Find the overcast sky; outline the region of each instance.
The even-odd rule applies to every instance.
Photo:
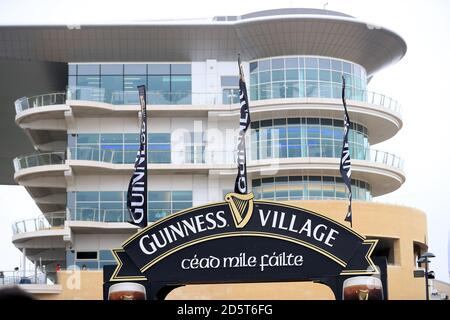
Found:
[[[365,21],[384,26],[400,34],[408,44],[408,52],[400,62],[377,73],[369,85],[369,90],[383,93],[396,99],[402,104],[404,127],[395,137],[386,142],[374,146],[374,148],[396,153],[405,159],[406,183],[398,190],[388,195],[376,198],[375,201],[399,204],[417,208],[427,213],[430,251],[437,255],[430,266],[439,279],[449,282],[448,255],[450,220],[450,153],[449,149],[450,131],[449,119],[450,111],[450,44],[450,1],[442,0],[415,1],[407,0],[311,0],[307,1],[291,0],[244,1],[240,0],[207,1],[124,1],[108,0],[104,1],[82,0],[73,1],[53,0],[26,1],[10,0],[0,0],[0,24],[72,24],[137,21],[188,18],[206,18],[218,15],[238,15],[261,10],[286,7],[298,7],[321,8],[327,3],[326,9],[344,12]],[[11,270],[20,263],[20,253],[11,243],[11,225],[13,221],[39,216],[39,210],[23,188],[16,186],[0,186],[0,270]],[[14,107],[12,100],[10,105],[1,108]],[[402,224],[397,219],[391,223]]]

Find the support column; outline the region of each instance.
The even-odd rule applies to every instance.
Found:
[[[26,248],[23,248],[22,253],[23,255],[22,260],[23,258],[22,263],[22,277],[26,277]]]

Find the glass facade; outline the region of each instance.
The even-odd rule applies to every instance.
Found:
[[[343,137],[343,120],[324,118],[277,118],[268,120],[254,121],[251,124],[251,160],[274,158],[309,157],[340,157],[341,153]],[[352,159],[357,159],[366,160],[370,159],[367,127],[352,122],[349,134],[349,146]]]
[[[134,163],[139,145],[139,135],[127,133],[82,133],[78,134],[69,134],[68,139],[71,152],[71,158],[77,160],[85,160],[109,162],[121,164],[129,164]],[[204,133],[185,132],[182,142],[182,149],[174,151],[171,146],[171,133],[148,133],[148,163],[171,163],[175,161],[183,163],[205,163],[205,146],[206,142]]]
[[[71,220],[106,222],[123,222],[129,220],[129,216],[126,203],[126,192],[120,191],[77,191],[73,192],[68,192],[68,201],[70,217]],[[184,209],[192,207],[192,190],[180,190],[178,191],[148,191],[148,221],[151,222],[158,220],[168,215]]]
[[[71,99],[106,102],[113,104],[139,104],[137,86],[142,85],[147,85],[147,102],[150,104],[191,104],[192,96],[192,86],[191,63],[168,63],[162,64],[158,63],[146,64],[69,64],[69,90],[71,94]]]
[[[86,251],[73,251],[68,250],[66,253],[66,265],[69,267],[73,265],[77,266],[80,270],[91,270],[102,269],[106,265],[116,265],[117,263],[111,251],[112,250]]]
[[[256,100],[290,98],[318,97],[323,98],[341,98],[342,75],[346,80],[346,97],[353,100],[366,101],[367,97],[365,92],[367,83],[367,76],[364,68],[356,64],[342,60],[324,57],[310,56],[291,56],[257,60],[250,62],[250,100]]]
[[[252,179],[252,190],[256,199],[277,200],[285,201],[286,200],[316,200],[347,199],[347,190],[342,178],[330,176],[282,176],[257,179]],[[354,200],[370,201],[372,198],[370,185],[362,181],[352,179],[352,196]]]

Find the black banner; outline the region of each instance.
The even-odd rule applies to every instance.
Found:
[[[267,201],[254,201],[252,193],[244,195],[232,193],[225,196],[226,201],[193,208],[176,213],[156,222],[142,230],[124,243],[121,249],[113,250],[119,264],[109,281],[142,281],[148,278],[150,282],[174,285],[202,283],[292,281],[314,280],[322,281],[331,277],[348,277],[356,275],[373,275],[378,273],[370,256],[378,240],[369,240],[343,225],[320,214],[285,204]]]
[[[246,158],[245,135],[246,132],[251,123],[247,91],[246,86],[244,75],[240,59],[240,56],[238,56],[239,78],[239,87],[240,109],[240,123],[238,141],[237,147],[237,151],[238,173],[235,181],[235,185],[234,192],[240,194],[247,194],[248,190],[247,170],[246,163]]]
[[[349,204],[346,216],[344,221],[348,221],[352,226],[352,201],[351,178],[351,163],[349,147],[348,140],[348,136],[350,125],[350,120],[348,114],[346,105],[345,92],[345,79],[342,75],[342,100],[344,108],[344,129],[343,144],[340,162],[340,172],[343,180],[347,187],[349,191]]]
[[[147,126],[146,103],[146,90],[144,85],[138,86],[141,111],[141,116],[140,147],[136,157],[133,174],[129,183],[127,195],[127,205],[132,221],[129,222],[142,228],[147,227]]]

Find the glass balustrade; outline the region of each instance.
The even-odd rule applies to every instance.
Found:
[[[13,234],[19,234],[29,232],[40,231],[38,230],[58,229],[63,228],[65,219],[65,214],[63,211],[62,213],[54,214],[46,216],[43,215],[36,218],[32,219],[21,220],[16,222],[12,225]]]
[[[102,102],[117,105],[139,105],[137,91],[121,91],[105,92],[105,89],[96,87],[74,87],[72,86],[67,88],[67,92],[45,94],[32,97],[24,97],[16,100],[15,103],[16,114],[29,109],[34,108],[56,105],[65,104],[66,100],[76,100]],[[177,92],[157,91],[147,92],[147,102],[150,108],[154,105],[235,105],[239,103],[238,90],[225,89],[227,92],[199,92],[181,91]],[[345,90],[348,103],[352,101],[363,102],[376,106],[386,108],[401,114],[401,106],[397,101],[383,94],[361,89],[349,88]],[[278,89],[283,92],[278,95],[268,95],[263,98],[253,99],[257,100],[278,99],[283,98],[322,98],[341,99],[340,91],[341,85],[329,85],[326,90],[322,89],[323,92],[316,95],[307,95],[306,93],[312,91],[305,89],[305,94],[296,91],[292,95],[286,86],[282,86]]]
[[[329,158],[340,158],[340,148],[334,144],[330,145],[322,144],[316,145],[302,145],[296,146],[294,151],[287,149],[285,153],[278,148],[272,148],[270,152],[263,148],[259,150],[259,160],[255,160],[251,155],[252,150],[248,149],[247,153],[249,166],[257,161],[272,159],[312,157]],[[195,164],[230,165],[236,164],[237,154],[235,150],[225,151],[220,151],[189,152],[181,151],[170,151],[164,162],[157,161],[153,162],[151,153],[149,154],[148,163],[163,164]],[[68,149],[68,159],[73,160],[78,160],[93,161],[117,164],[133,164],[136,158],[136,151],[120,151],[104,149],[99,149],[82,147]],[[357,148],[354,150],[351,149],[352,159],[357,160],[364,160],[397,168],[402,169],[404,164],[403,160],[394,154],[374,149]],[[14,159],[15,172],[28,168],[37,166],[61,164],[65,163],[66,153],[62,152],[54,152],[56,153],[34,154],[29,156],[19,157]],[[160,159],[159,154],[167,151],[153,151],[153,159]],[[264,151],[263,155],[260,154]]]

